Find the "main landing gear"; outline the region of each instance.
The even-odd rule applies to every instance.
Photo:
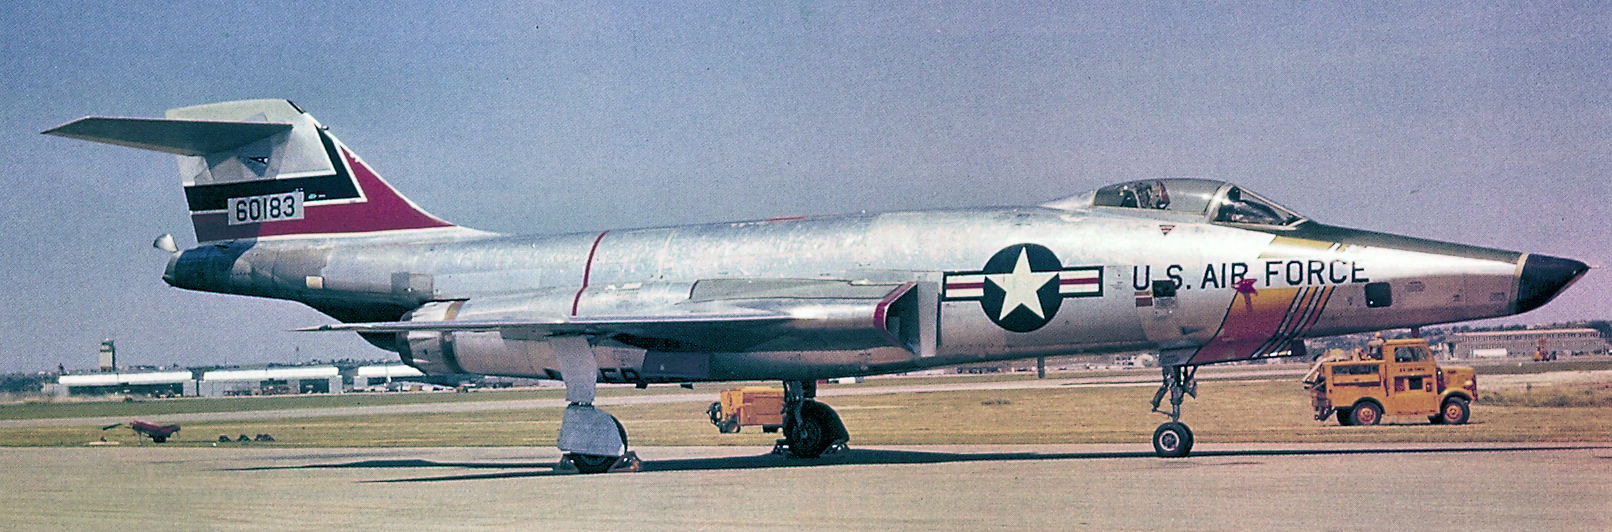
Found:
[[[588,404],[572,403],[565,411],[558,445],[561,450],[566,451],[556,469],[562,471],[574,469],[577,473],[598,473],[620,471],[637,471],[641,466],[639,459],[628,448],[626,431],[621,423],[613,416]]]
[[[1196,384],[1195,380],[1196,366],[1177,365],[1163,367],[1163,382],[1151,402],[1153,411],[1166,414],[1170,417],[1170,421],[1162,424],[1155,430],[1152,441],[1155,452],[1159,457],[1187,457],[1194,443],[1193,434],[1187,425],[1179,421],[1181,414],[1181,405],[1187,395],[1196,398]],[[1160,410],[1160,404],[1167,393],[1169,397],[1170,409],[1167,413]]]
[[[556,469],[561,471],[573,469],[581,473],[598,473],[627,470],[634,471],[642,467],[635,454],[628,450],[626,430],[615,417],[593,406],[598,369],[596,359],[589,340],[582,336],[561,336],[551,338],[549,342],[556,355],[566,387],[566,396],[569,403],[563,416],[557,447],[565,453]]]
[[[816,381],[784,381],[784,417],[782,430],[785,437],[777,441],[773,450],[774,454],[788,453],[793,456],[803,458],[815,458],[827,452],[836,452],[845,448],[849,435],[837,413],[828,405],[815,401]]]

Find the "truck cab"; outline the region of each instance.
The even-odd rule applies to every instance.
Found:
[[[1441,367],[1434,361],[1425,339],[1413,338],[1370,342],[1365,350],[1351,356],[1320,360],[1305,381],[1319,421],[1335,415],[1340,425],[1377,425],[1385,415],[1426,417],[1433,424],[1463,424],[1470,418],[1470,404],[1478,399],[1475,371],[1469,367]]]

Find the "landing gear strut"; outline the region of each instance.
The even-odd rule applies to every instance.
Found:
[[[776,455],[788,452],[795,457],[814,458],[826,453],[843,449],[850,436],[835,411],[828,405],[815,401],[816,381],[784,381],[784,410],[783,431],[785,438],[778,440],[773,451]]]
[[[1181,406],[1186,396],[1196,397],[1196,384],[1195,380],[1196,366],[1177,365],[1163,367],[1163,382],[1151,402],[1153,411],[1165,414],[1170,417],[1170,421],[1162,424],[1155,430],[1152,441],[1155,452],[1159,457],[1184,457],[1189,455],[1194,442],[1193,434],[1187,425],[1179,421],[1181,414]],[[1160,404],[1167,393],[1169,397],[1170,409],[1167,413],[1160,410]]]

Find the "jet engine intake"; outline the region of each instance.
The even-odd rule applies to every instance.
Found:
[[[405,364],[412,366],[428,375],[461,374],[466,372],[459,362],[454,347],[454,333],[447,331],[410,331],[397,333],[397,350]],[[430,302],[404,316],[404,321],[453,321],[464,301]]]

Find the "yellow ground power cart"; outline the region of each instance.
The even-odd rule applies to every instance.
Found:
[[[708,412],[711,422],[723,433],[738,433],[743,426],[761,426],[764,432],[770,433],[779,431],[783,424],[784,391],[780,389],[761,387],[743,387],[721,391],[721,400],[710,405]]]
[[[1435,424],[1465,424],[1470,417],[1470,404],[1478,399],[1475,371],[1469,367],[1440,367],[1435,363],[1425,340],[1413,338],[1371,342],[1364,351],[1339,357],[1327,357],[1319,360],[1304,380],[1319,422],[1335,414],[1340,425],[1377,425],[1384,416],[1423,416]]]

